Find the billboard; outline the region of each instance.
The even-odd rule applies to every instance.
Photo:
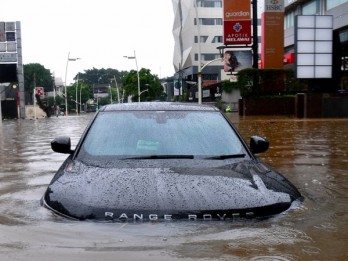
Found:
[[[232,1],[228,0],[224,0],[223,5],[224,29],[224,44],[227,45],[250,44],[252,42],[251,29],[251,5],[250,0],[238,0]]]
[[[279,69],[283,68],[284,41],[284,0],[265,0],[264,5],[264,13],[262,13],[262,33],[261,50],[262,68],[268,68]]]
[[[305,15],[301,16],[296,16],[295,25],[295,42],[296,50],[295,48],[296,60],[296,74],[297,78],[311,79],[314,78],[332,78],[332,68],[333,62],[332,58],[333,48],[333,16],[329,15],[319,15],[321,16],[313,15]]]
[[[237,72],[243,69],[250,68],[252,68],[252,51],[250,50],[237,51],[235,50],[226,50],[224,54],[224,71],[227,72]]]

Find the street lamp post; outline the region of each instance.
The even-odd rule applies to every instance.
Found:
[[[82,87],[84,86],[81,86],[80,89],[80,100],[79,98],[80,102],[79,106],[80,104],[80,114],[81,112],[82,101],[81,97]]]
[[[79,73],[77,76],[76,91],[75,96],[76,104],[75,108],[76,110],[76,114],[78,117],[78,95],[77,97],[78,93],[78,89],[79,79]]]
[[[114,74],[114,79],[117,92],[118,102],[119,104],[120,102],[120,96],[119,92],[118,85],[115,75]]]
[[[70,58],[70,52],[68,52],[68,56],[66,65],[65,76],[64,88],[65,90],[65,108],[66,106],[65,111],[66,109],[65,115],[68,116],[68,112],[67,99],[67,85],[66,81],[67,75],[68,65],[69,61],[75,61],[81,59],[79,58]]]
[[[148,92],[148,89],[146,89],[142,91],[139,93],[139,97],[142,93],[147,92]]]
[[[110,104],[112,104],[113,103],[112,98],[112,91],[111,84],[109,85],[110,93]]]
[[[200,21],[198,17],[198,13],[197,4],[195,0],[195,11],[197,27],[198,47],[198,70],[197,74],[198,78],[198,104],[202,104],[202,76],[201,59],[201,42],[200,36],[201,38],[200,31]]]
[[[202,92],[202,84],[201,86],[202,80],[202,71],[205,67],[214,62],[219,61],[223,62],[223,58],[219,58],[212,60],[201,66],[200,65],[200,69],[198,73],[198,82],[188,81],[186,81],[187,84],[194,85],[198,84],[198,91],[201,90]],[[200,97],[198,94],[198,103],[201,104],[202,102],[202,94]]]
[[[138,67],[136,55],[135,50],[134,51],[134,56],[124,56],[124,58],[133,59],[135,59],[137,73],[138,89],[138,102],[140,102],[140,80]]]

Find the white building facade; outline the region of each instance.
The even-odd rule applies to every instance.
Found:
[[[217,47],[222,45],[223,25],[222,0],[173,0],[174,15],[173,35],[175,40],[173,63],[176,73],[175,77],[185,85],[187,82],[192,83],[197,82],[198,65],[200,60],[202,66],[211,61],[221,57]],[[221,78],[221,72],[223,69],[223,64],[220,60],[204,68],[202,72],[202,78],[203,82],[218,82]]]

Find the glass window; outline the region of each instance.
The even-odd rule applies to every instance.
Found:
[[[302,6],[302,15],[311,15],[318,14],[319,12],[319,1],[317,0],[313,0],[307,3]]]
[[[206,54],[201,54],[201,60],[204,61],[209,61],[214,60],[220,58],[220,54],[210,54],[204,53]],[[198,61],[198,55],[196,52],[195,57],[195,61]]]
[[[215,21],[215,25],[222,25],[223,23],[223,22],[222,18],[216,18]]]
[[[210,61],[220,57],[220,55],[214,54],[203,54],[203,60],[206,61]]]
[[[211,156],[226,155],[244,153],[243,147],[237,135],[220,112],[182,111],[136,111],[124,112],[106,112],[100,113],[89,130],[79,153],[78,158],[82,160],[87,157],[92,160],[96,156],[115,156],[148,155],[178,155]]]
[[[197,0],[197,5],[198,7],[215,8],[221,8],[222,6],[222,0]]]
[[[201,20],[201,24],[204,25],[215,25],[215,19],[211,18],[201,18],[203,19],[199,19]]]
[[[293,11],[289,12],[288,14],[286,14],[285,18],[284,29],[288,29],[289,28],[294,27],[295,13],[295,11]]]
[[[212,43],[222,43],[223,41],[223,37],[221,36],[214,36],[213,41],[212,39]]]
[[[328,10],[336,7],[344,3],[348,2],[348,0],[326,0],[326,9]]]
[[[208,39],[208,36],[200,36],[200,43],[206,43],[207,39]],[[197,43],[198,43],[198,36],[195,36],[194,38],[194,42]]]
[[[222,25],[222,18],[199,18],[199,24],[202,25]],[[194,20],[194,25],[197,25],[197,22],[195,17]]]
[[[343,43],[348,43],[348,29],[345,30],[339,33],[340,42]]]

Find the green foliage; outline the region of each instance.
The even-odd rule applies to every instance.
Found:
[[[68,108],[69,111],[73,109],[74,111],[76,107],[76,102],[77,102],[79,107],[80,103],[85,104],[88,99],[90,98],[91,94],[91,88],[88,84],[79,81],[77,84],[77,82],[72,85],[73,86],[67,87]],[[80,91],[81,93],[81,102],[80,99]],[[76,96],[77,93],[77,98]]]
[[[248,87],[250,87],[250,82],[249,77],[247,77],[243,75],[238,75],[238,81],[236,82],[232,82],[228,80],[226,80],[222,83],[222,87],[224,92],[231,93],[233,89],[238,89],[241,91],[241,95],[246,94],[248,90]]]
[[[137,71],[133,70],[131,70],[123,79],[123,87],[125,92],[125,96],[137,96],[138,90]]]
[[[108,97],[100,97],[99,96],[98,101],[99,108],[103,106],[103,105],[110,104],[110,98]]]
[[[76,106],[76,83],[78,78],[77,101],[80,104],[80,89],[81,91],[81,104],[85,103],[88,99],[93,98],[91,90],[95,84],[110,84],[112,95],[112,102],[118,102],[118,89],[120,98],[132,95],[134,100],[138,101],[138,87],[137,72],[133,70],[129,72],[125,71],[119,71],[115,69],[98,69],[94,68],[77,74],[74,78],[76,82],[70,86],[67,86],[67,90],[68,110],[74,110]],[[53,91],[54,80],[49,70],[45,69],[42,65],[34,63],[35,64],[30,64],[24,65],[24,77],[25,91],[32,93],[35,86],[45,87],[44,88],[46,92]],[[166,96],[160,81],[157,75],[153,75],[150,70],[142,68],[139,72],[140,79],[141,99],[143,101],[158,100],[164,100]],[[56,104],[65,107],[65,98],[56,96]],[[100,97],[99,104],[102,105],[111,102],[111,95],[104,99]],[[54,104],[54,99],[46,98],[47,99],[42,99],[45,104],[52,105]]]
[[[307,83],[307,80],[303,79],[298,79],[295,77],[295,73],[294,70],[288,69],[283,71],[285,72],[285,93],[290,94],[294,94],[299,92],[303,92],[306,87]]]
[[[43,104],[44,104],[48,107],[50,107],[56,105],[60,106],[65,104],[65,101],[63,97],[57,96],[55,98],[53,97],[49,97],[43,98],[41,99]]]
[[[25,91],[30,92],[28,93],[33,93],[33,89],[38,86],[40,87],[44,87],[45,92],[52,91],[53,89],[54,82],[53,77],[49,70],[40,64],[36,63],[30,63],[32,64],[28,64],[24,65],[24,85]]]
[[[296,79],[294,75],[294,71],[287,69],[259,69],[250,68],[239,71],[237,75],[239,81],[233,82],[227,81],[223,82],[223,91],[230,93],[234,89],[239,89],[242,97],[253,96],[281,94],[281,95],[292,94],[303,91],[305,87],[306,83],[305,81]]]
[[[91,86],[94,84],[106,84],[113,83],[113,87],[114,86],[116,85],[115,80],[116,78],[117,85],[122,85],[123,77],[128,74],[126,71],[119,71],[115,69],[107,68],[109,69],[103,69],[105,68],[99,69],[94,68],[89,70],[85,70],[84,73],[80,73],[76,75],[74,79],[77,80],[77,75],[79,78],[79,82],[80,80],[87,84]]]
[[[256,69],[246,69],[239,71],[237,75],[239,81],[235,82],[231,82],[228,80],[224,81],[222,87],[224,92],[231,93],[233,89],[239,89],[242,97],[247,96],[252,92],[252,90],[253,78],[256,73]]]
[[[163,91],[163,88],[159,79],[157,75],[153,75],[149,69],[142,68],[139,72],[140,86],[141,97],[141,101],[149,101],[153,100],[164,99],[165,95]],[[123,87],[125,91],[125,96],[133,96],[134,101],[138,101],[138,82],[137,71],[131,70],[123,79]]]

